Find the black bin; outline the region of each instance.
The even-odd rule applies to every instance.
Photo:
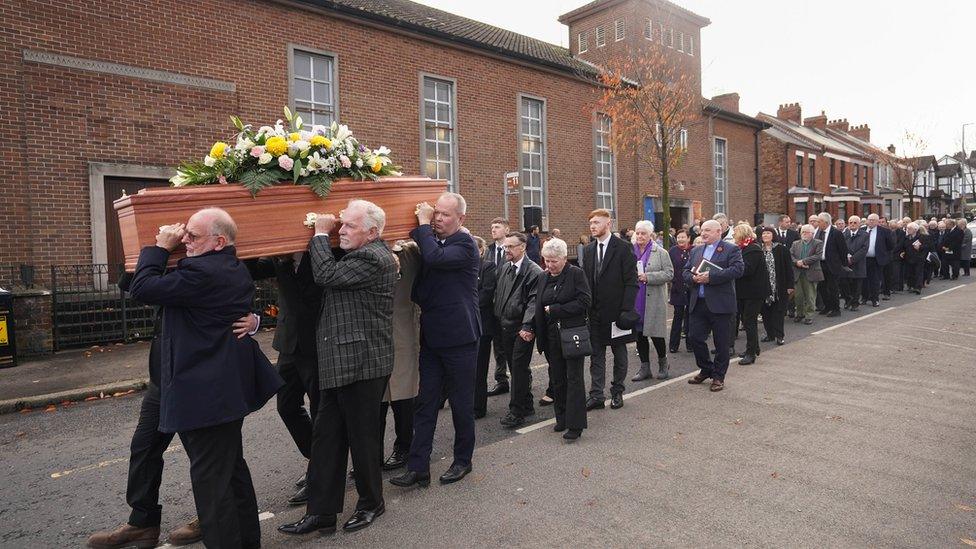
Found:
[[[12,292],[0,288],[0,368],[11,367],[16,366],[16,353],[13,314],[13,296]]]

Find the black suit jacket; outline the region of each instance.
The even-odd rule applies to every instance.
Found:
[[[495,264],[490,256],[486,254],[481,263],[478,280],[479,307],[481,318],[482,336],[490,336],[494,335],[494,327],[493,306],[495,289],[497,284],[497,278]]]
[[[440,244],[428,223],[411,231],[410,236],[419,246],[422,259],[422,265],[412,290],[412,300],[421,307],[421,337],[423,344],[431,348],[447,348],[477,342],[482,332],[479,305],[478,278],[480,267],[480,259],[475,241],[469,234],[460,231],[447,238],[444,244]]]
[[[610,325],[617,321],[622,313],[634,310],[634,305],[638,287],[637,280],[636,259],[630,245],[615,236],[611,235],[604,253],[604,259],[598,279],[594,279],[598,241],[594,240],[587,245],[584,252],[584,270],[587,282],[591,285],[592,303],[590,309],[590,322],[595,328],[595,337],[609,342],[611,330]]]
[[[507,261],[505,255],[504,250],[501,251],[501,258],[500,262],[496,261],[500,247],[494,242],[493,242],[487,246],[483,259],[492,262],[495,266],[495,273],[497,277],[501,273],[500,265],[504,265]]]
[[[959,259],[963,241],[963,231],[957,227],[953,227],[950,231],[945,232],[941,245],[946,250],[947,254],[952,256],[952,259]]]
[[[777,238],[780,243],[786,247],[787,253],[791,247],[794,242],[800,239],[799,232],[793,229],[786,229],[785,236],[780,236],[780,230],[778,227],[774,229]]]
[[[542,298],[545,287],[550,275],[545,272],[539,275],[536,288],[537,298],[535,302],[534,327],[537,347],[540,352],[547,352],[549,321],[554,320],[559,321],[562,327],[566,328],[586,325],[586,315],[591,303],[590,289],[585,277],[583,269],[567,263],[562,272],[556,278],[555,285],[555,301],[549,305],[549,313],[545,313],[545,305]]]
[[[845,237],[841,231],[832,226],[829,229],[829,235],[825,235],[823,230],[818,230],[816,237],[822,241],[826,238],[825,249],[825,258],[822,262],[823,269],[835,277],[840,277],[844,276],[845,269],[848,265],[848,250]]]
[[[893,231],[884,226],[877,225],[874,230],[878,232],[875,237],[875,259],[879,266],[884,266],[891,262],[893,253],[894,239]],[[870,228],[862,228],[862,230],[868,237],[868,246],[870,246]]]
[[[503,265],[498,278],[494,299],[494,315],[501,326],[510,328],[515,327],[531,331],[535,311],[536,289],[537,280],[543,273],[542,268],[525,254],[514,279],[510,275],[510,263]]]
[[[258,409],[282,386],[283,382],[253,339],[249,337],[239,339],[232,332],[232,323],[249,312],[254,294],[254,283],[244,264],[238,260],[234,246],[179,260],[176,270],[165,272],[169,251],[151,245],[142,250],[131,285],[131,293],[138,301],[163,306],[163,320],[159,346],[161,370],[159,431],[167,433],[180,432],[218,425],[237,420]]]
[[[309,253],[303,253],[296,273],[293,259],[277,257],[260,259],[255,262],[246,262],[253,278],[259,279],[275,277],[277,282],[278,311],[275,333],[272,345],[279,353],[296,354],[315,359],[316,355],[316,325],[318,321],[321,304],[322,290],[314,282]]]

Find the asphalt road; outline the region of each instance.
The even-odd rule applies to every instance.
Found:
[[[245,421],[245,451],[257,492],[266,547],[307,546],[423,547],[620,545],[694,547],[959,547],[976,538],[976,449],[973,310],[976,306],[976,286],[936,281],[923,297],[901,294],[882,304],[808,326],[787,323],[787,346],[763,345],[763,353],[754,366],[732,366],[724,393],[712,394],[681,379],[626,384],[630,396],[624,409],[591,412],[589,428],[578,443],[567,446],[547,425],[552,407],[538,409],[528,428],[513,433],[497,425],[507,406],[507,395],[489,399],[489,416],[479,421],[473,474],[458,485],[406,491],[386,485],[387,513],[372,527],[359,533],[294,539],[276,533],[275,526],[299,518],[303,510],[285,505],[304,463],[270,404]],[[105,402],[81,404],[51,412],[0,416],[0,451],[4,472],[0,486],[0,547],[80,547],[92,531],[122,524],[129,514],[124,498],[128,445],[142,397],[137,395]],[[186,459],[177,439],[168,451],[161,495],[164,532],[195,516]],[[450,413],[443,413],[435,440],[432,473],[438,476],[450,463]],[[672,375],[681,376],[694,371],[691,353],[672,354]],[[547,386],[544,362],[535,361],[534,396]],[[631,376],[638,366],[633,352]]]

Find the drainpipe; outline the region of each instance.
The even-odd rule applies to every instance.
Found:
[[[754,129],[754,164],[755,186],[755,199],[754,208],[755,206],[754,221],[757,226],[758,225],[760,210],[760,156],[759,129]]]

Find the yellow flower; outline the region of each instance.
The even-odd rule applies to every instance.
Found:
[[[286,140],[279,136],[273,136],[268,138],[265,144],[266,151],[275,156],[279,156],[287,152],[288,146]]]
[[[228,144],[224,142],[215,142],[210,151],[210,156],[215,159],[223,157],[228,146]]]
[[[289,139],[294,142],[294,141],[298,141],[302,138],[301,137],[300,133],[296,132],[293,132],[289,134]]]
[[[320,135],[313,135],[310,140],[310,146],[323,146],[327,148],[327,149],[331,148],[332,144],[330,140],[324,136]]]
[[[381,159],[378,157],[374,160],[371,168],[374,173],[379,173],[383,167],[383,163]]]

